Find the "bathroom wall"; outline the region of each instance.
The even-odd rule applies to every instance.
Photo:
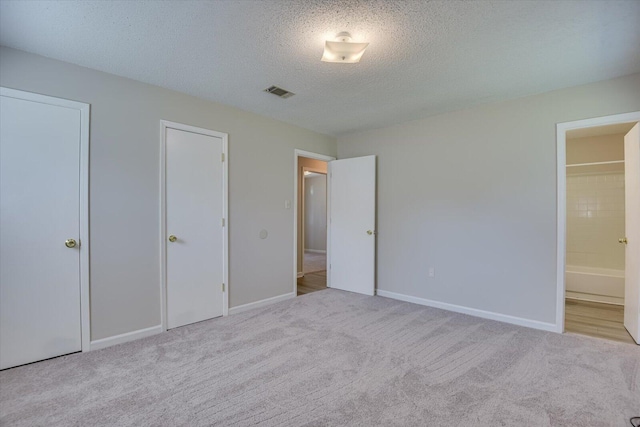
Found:
[[[312,176],[305,178],[305,196],[304,200],[305,206],[304,212],[305,220],[305,228],[304,239],[305,249],[320,251],[326,251],[327,233],[327,210],[326,175],[321,175],[317,176]]]
[[[625,236],[624,164],[581,166],[568,166],[570,165],[597,162],[623,160],[624,134],[567,139],[567,209],[567,265],[623,270],[625,261],[625,247],[618,243],[618,238]]]
[[[624,160],[624,138],[625,132],[595,136],[581,137],[571,137],[570,132],[567,134],[566,147],[566,161],[567,165],[598,162],[613,161]],[[601,129],[610,128],[611,126],[603,127]],[[631,128],[631,123],[625,127]]]

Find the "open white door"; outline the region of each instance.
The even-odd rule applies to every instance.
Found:
[[[376,156],[363,157],[329,161],[329,235],[328,284],[331,288],[371,295],[375,295],[375,222],[376,164]]]
[[[625,270],[625,294],[624,325],[636,342],[640,345],[640,122],[636,124],[625,136],[624,141],[625,171],[625,217],[626,239]]]

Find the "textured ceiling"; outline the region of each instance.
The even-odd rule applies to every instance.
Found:
[[[393,124],[474,105],[532,94],[640,72],[640,1],[333,1],[307,0],[253,1],[1,1],[0,6],[0,40],[1,44],[183,92],[258,113],[324,133],[336,135]],[[355,40],[371,43],[360,64],[337,64],[320,62],[324,41],[341,31],[349,31]],[[274,84],[297,94],[285,100],[261,91]]]

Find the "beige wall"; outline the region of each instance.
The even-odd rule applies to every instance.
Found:
[[[374,154],[378,156],[377,285],[379,289],[451,304],[555,324],[556,279],[556,123],[640,110],[640,73],[626,77],[468,109],[409,122],[395,126],[338,137],[338,156],[344,158]],[[428,267],[435,267],[435,277],[428,278]]]
[[[323,173],[327,174],[328,164],[324,161],[303,157],[298,157],[298,200],[297,213],[298,217],[297,224],[297,271],[300,275],[303,271],[303,257],[304,251],[303,244],[304,222],[303,211],[304,189],[304,181],[303,174],[304,170],[308,170],[312,172]]]
[[[598,162],[624,160],[624,134],[615,134],[613,135],[607,135],[577,138],[567,138],[566,143],[566,165]]]
[[[566,264],[570,266],[579,266],[623,270],[625,265],[625,248],[617,242],[619,238],[625,235],[625,207],[624,168],[622,164],[567,167],[567,232]],[[567,165],[624,160],[624,134],[567,139]]]
[[[91,104],[90,166],[91,336],[94,340],[160,325],[159,152],[160,142],[159,121],[163,119],[229,133],[229,160],[230,303],[232,307],[292,292],[291,260],[293,255],[293,224],[295,209],[284,209],[284,200],[294,200],[294,148],[336,156],[336,139],[261,116],[132,80],[3,47],[0,51],[0,85],[83,102]],[[268,229],[269,237],[263,241],[258,237],[261,229]]]

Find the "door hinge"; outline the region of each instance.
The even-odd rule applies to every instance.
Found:
[[[222,292],[225,292],[225,285],[226,284],[222,283]]]
[[[222,227],[226,226],[225,225],[225,218],[222,218]]]
[[[225,153],[221,153],[221,161],[224,162],[225,160]]]

